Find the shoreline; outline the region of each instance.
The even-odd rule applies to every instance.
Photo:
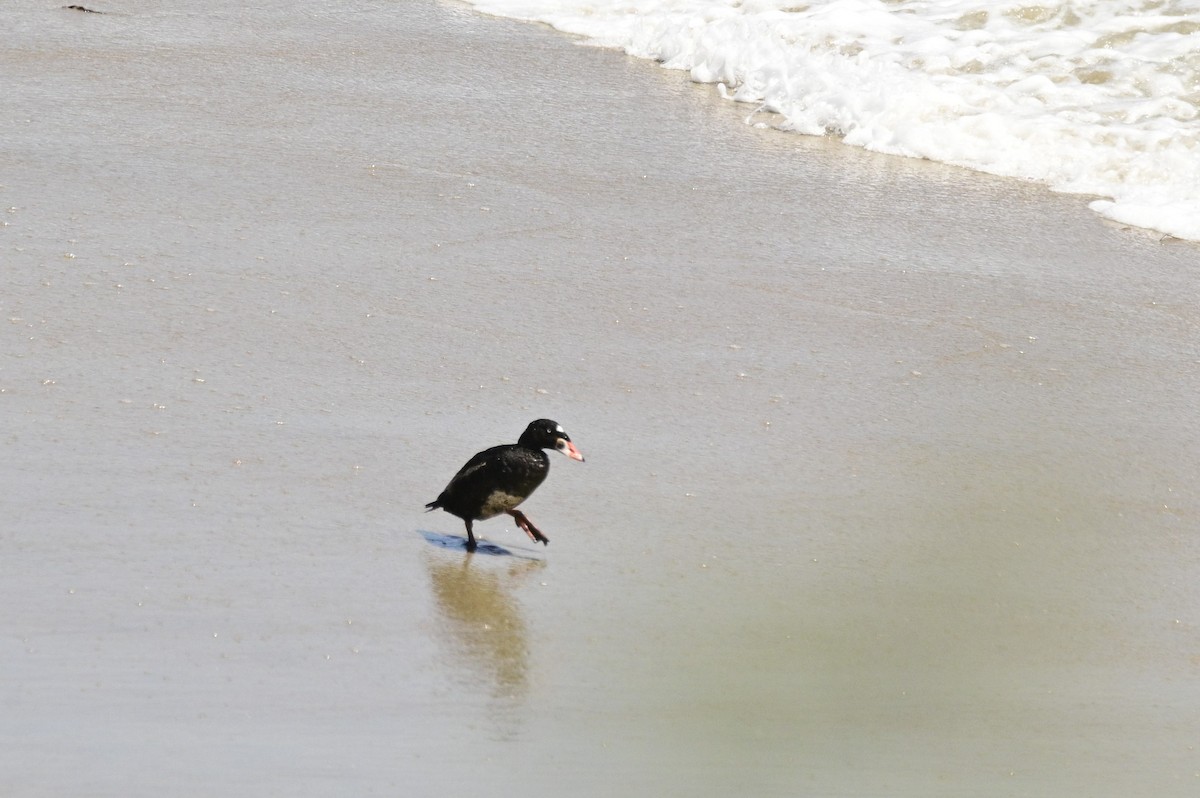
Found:
[[[938,13],[875,14],[869,33],[844,17],[830,25],[835,10],[743,8],[731,17],[678,8],[665,12],[654,3],[617,8],[594,3],[587,11],[569,5],[536,9],[485,0],[466,0],[487,15],[545,24],[585,44],[630,54],[712,85],[718,96],[784,115],[787,129],[849,141],[867,151],[929,160],[1001,177],[1030,178],[1056,192],[1096,196],[1088,207],[1103,218],[1200,245],[1198,198],[1185,176],[1191,168],[1186,130],[1188,99],[1175,96],[1180,112],[1158,115],[1147,106],[1160,106],[1165,97],[1139,97],[1131,85],[1144,84],[1148,76],[1129,75],[1150,62],[1117,46],[1110,51],[1113,80],[1126,85],[1126,92],[1106,93],[1095,83],[1075,83],[1075,74],[1089,65],[1088,47],[1059,48],[1059,60],[1045,61],[1036,53],[1053,49],[1053,35],[1040,39],[1031,28],[1015,41],[981,26],[967,45]],[[1024,61],[1028,80],[999,85],[971,77],[983,73],[1006,83],[993,69]],[[1036,137],[1006,111],[1012,103],[1041,107],[1043,116],[1020,116],[1044,134]],[[1093,25],[1106,25],[1104,12],[1075,18],[1068,29],[1085,38]],[[1135,160],[1148,183],[1133,185],[1113,178]],[[1181,56],[1169,63],[1154,64],[1156,70],[1188,79],[1186,60]],[[1106,108],[1090,124],[1078,125],[1072,108]],[[941,68],[926,71],[925,58],[933,50],[953,52]],[[828,36],[841,41],[840,52],[855,51],[848,60],[825,52]],[[876,91],[881,83],[908,98],[898,105]],[[1126,151],[1113,147],[1113,140],[1141,140],[1141,147]],[[1025,94],[1023,87],[1038,80],[1055,89]],[[944,95],[953,94],[971,106],[970,114]],[[952,64],[970,59],[976,68],[959,70]],[[1155,122],[1144,127],[1130,121],[1148,116]],[[968,14],[987,18],[986,8],[979,7]],[[788,42],[787,48],[774,47],[776,36]],[[1163,130],[1173,128],[1177,136],[1163,139]],[[985,131],[978,126],[981,117],[990,120]],[[1112,128],[1096,127],[1104,119]]]

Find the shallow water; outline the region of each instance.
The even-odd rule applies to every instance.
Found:
[[[720,94],[752,105],[746,122],[777,125],[809,135],[833,135],[848,144],[882,152],[929,159],[1001,175],[1040,180],[1061,191],[1102,196],[1090,206],[1110,219],[1200,241],[1200,94],[1200,9],[1193,3],[1156,0],[1097,0],[1089,3],[974,0],[823,0],[800,4],[785,0],[572,0],[471,0],[472,4],[492,13],[545,22],[596,43],[686,71],[695,81],[716,84]]]
[[[0,537],[0,600],[6,608],[0,786],[18,795],[525,794],[1192,795],[1200,778],[1194,736],[1200,706],[1197,566],[1197,250],[1104,224],[1077,203],[1034,186],[741,126],[739,113],[673,73],[447,4],[218,6],[204,14],[131,3],[103,17],[19,4],[3,61],[13,113],[0,121],[4,153],[0,365],[5,530]],[[524,508],[553,543],[539,548],[501,520],[477,524],[484,551],[458,551],[459,520],[421,509],[474,450],[510,440],[539,415],[562,421],[589,460],[553,459],[551,476]]]

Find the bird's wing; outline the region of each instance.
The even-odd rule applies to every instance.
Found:
[[[499,451],[504,447],[498,446],[477,453],[456,473],[447,486],[447,490],[457,484],[466,483],[472,480],[472,476],[483,469],[490,467],[499,467],[508,470],[503,458],[499,457]]]

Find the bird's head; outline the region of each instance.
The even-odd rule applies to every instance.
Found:
[[[549,419],[539,419],[530,423],[519,439],[520,445],[541,449],[554,449],[575,460],[583,461],[585,459],[571,441],[570,437],[559,423]]]

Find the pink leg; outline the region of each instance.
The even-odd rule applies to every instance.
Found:
[[[546,546],[548,543],[548,538],[530,522],[528,518],[519,510],[512,509],[505,511],[514,518],[521,529],[525,531],[534,542],[541,542]]]

